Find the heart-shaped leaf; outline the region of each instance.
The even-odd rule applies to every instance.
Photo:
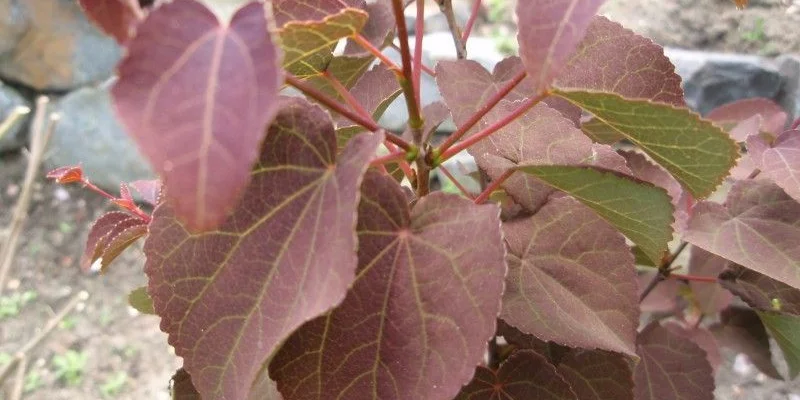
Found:
[[[633,400],[633,373],[629,362],[624,356],[614,353],[605,351],[576,349],[571,351],[557,366],[559,374],[569,383],[579,400]]]
[[[118,67],[119,77],[112,90],[116,110],[128,131],[169,189],[166,195],[176,214],[193,231],[211,230],[222,222],[239,199],[250,178],[250,170],[257,157],[266,127],[277,111],[279,87],[283,76],[279,68],[280,60],[277,47],[273,44],[263,2],[252,2],[238,10],[227,25],[222,24],[208,8],[196,0],[176,0],[154,9],[138,27],[136,36],[129,42],[127,54]]]
[[[756,272],[737,265],[733,265],[720,274],[720,285],[739,297],[752,308],[764,311],[775,311],[800,316],[800,290]]]
[[[90,20],[119,43],[124,44],[135,34],[136,27],[145,14],[139,4],[138,0],[78,0],[78,2]]]
[[[323,313],[340,302],[353,280],[357,263],[355,226],[360,183],[369,163],[383,139],[383,134],[365,133],[352,139],[337,161],[334,129],[328,113],[300,98],[283,99],[281,110],[267,134],[260,159],[252,171],[252,180],[235,212],[215,231],[193,235],[179,221],[169,203],[162,203],[154,212],[144,250],[148,260],[144,269],[150,279],[148,289],[164,329],[204,399],[245,398],[257,374],[278,345],[301,324]]]
[[[494,334],[506,270],[498,208],[494,205],[477,205],[462,197],[437,192],[418,199],[411,211],[399,184],[390,177],[376,173],[368,173],[362,188],[363,196],[359,210],[359,268],[356,279],[342,304],[326,315],[304,325],[288,339],[270,365],[270,374],[287,400],[304,399],[450,399],[471,379],[475,367],[483,358],[487,342]]]
[[[786,193],[800,203],[800,130],[788,130],[779,135],[772,144],[772,148],[765,149],[759,158],[754,158],[755,163],[762,171],[767,176],[783,189]]]

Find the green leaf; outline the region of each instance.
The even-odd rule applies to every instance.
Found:
[[[521,165],[518,170],[533,175],[553,187],[569,194],[591,208],[636,244],[653,262],[658,263],[668,249],[667,244],[672,238],[673,207],[669,196],[665,190],[644,182],[639,182],[612,172],[591,167],[565,166]]]
[[[635,264],[637,265],[649,267],[657,267],[656,262],[655,264],[639,246],[632,246],[631,250],[635,257]]]
[[[557,90],[553,93],[581,107],[592,114],[598,119],[638,146],[673,175],[679,182],[697,198],[706,197],[712,193],[735,164],[738,157],[738,146],[726,133],[716,126],[688,110],[665,104],[652,103],[644,100],[630,100],[611,93]]]
[[[149,295],[148,295],[146,286],[142,286],[132,291],[128,296],[128,301],[129,305],[138,311],[143,314],[154,315],[155,313],[153,306],[153,302]]]
[[[800,371],[800,317],[796,316],[786,315],[770,312],[756,311],[765,326],[778,344],[782,351],[789,367],[789,379],[795,379]]]

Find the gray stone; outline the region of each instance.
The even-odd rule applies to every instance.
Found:
[[[759,97],[777,99],[784,81],[775,66],[761,57],[737,54],[714,53],[668,48],[665,53],[676,67],[676,72],[682,77],[687,105],[704,115],[720,105],[746,98]]]
[[[789,114],[792,121],[800,117],[800,55],[784,55],[777,58],[775,62],[778,67],[778,69],[784,80],[784,85],[778,99],[779,102]]]
[[[111,75],[122,54],[122,50],[112,38],[102,33],[89,22],[75,0],[0,0],[0,77],[9,81],[17,82],[37,90],[62,91],[105,80]]]
[[[154,174],[134,143],[115,116],[108,88],[90,88],[86,87],[72,92],[54,104],[56,111],[62,113],[50,143],[50,156],[47,161],[51,168],[69,165],[82,164],[85,173],[92,182],[108,190],[117,191],[121,182],[152,178]]]
[[[494,39],[477,36],[471,36],[467,43],[467,51],[468,57],[484,66],[487,70],[491,71],[497,63],[505,58],[498,48],[497,44]],[[435,63],[442,60],[453,60],[457,59],[456,49],[452,36],[449,32],[437,32],[424,35],[423,42],[423,50],[427,57]],[[412,50],[413,49],[414,37],[409,38]]]
[[[12,151],[21,148],[26,143],[26,127],[29,116],[26,116],[15,124],[0,140],[0,152]],[[25,106],[30,107],[25,98],[12,88],[0,82],[0,123],[6,119],[15,107],[20,106]]]

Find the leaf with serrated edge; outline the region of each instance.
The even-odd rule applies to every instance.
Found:
[[[277,47],[272,43],[263,2],[252,2],[237,11],[229,24],[223,26],[212,12],[196,0],[176,0],[154,9],[138,27],[136,36],[129,42],[127,54],[118,67],[119,77],[112,89],[114,104],[122,122],[169,189],[167,199],[175,207],[176,215],[194,231],[210,230],[222,222],[239,199],[250,178],[250,170],[258,155],[259,144],[264,136],[265,128],[277,112],[279,87],[283,76]]]
[[[688,190],[697,198],[705,197],[712,193],[735,164],[738,157],[738,146],[724,131],[686,109],[677,108],[668,104],[654,103],[642,100],[630,100],[611,93],[579,91],[559,91],[554,93],[581,107],[637,145],[675,177]]]
[[[574,400],[578,399],[570,386],[547,359],[532,350],[517,350],[501,364],[499,370],[494,371],[481,366],[477,367],[473,380],[461,390],[454,400]]]
[[[800,331],[800,317],[792,315],[785,315],[773,312],[756,311],[762,322],[781,349],[789,368],[789,379],[795,379],[800,372]]]
[[[600,16],[595,16],[589,25],[584,38],[559,75],[554,86],[560,89],[594,90],[615,93],[628,99],[643,99],[680,106],[685,105],[681,79],[670,60],[665,56],[663,48],[647,38],[636,34],[617,23]],[[616,55],[609,58],[609,54]]]
[[[772,144],[771,148],[765,150],[761,156],[758,165],[762,172],[784,190],[791,197],[800,203],[800,130],[788,130],[779,135]]]
[[[722,272],[719,277],[721,286],[739,297],[752,308],[764,311],[777,311],[800,316],[800,290],[756,272],[734,264],[728,269]]]
[[[633,355],[636,330],[639,318],[636,294],[636,274],[633,257],[622,236],[588,208],[571,198],[552,199],[533,216],[503,223],[509,255],[509,274],[507,278],[501,318],[509,324],[542,340],[551,341],[573,347],[604,349]]]
[[[133,225],[119,231],[109,234],[104,240],[104,246],[100,256],[101,260],[100,272],[105,273],[108,267],[123,251],[129,247],[139,239],[147,234],[147,225],[144,221],[140,221],[141,223]]]
[[[79,0],[78,2],[90,20],[107,34],[115,38],[118,43],[124,44],[134,35],[136,27],[143,16],[143,11],[140,7],[138,0]]]
[[[713,315],[724,309],[730,304],[733,297],[731,293],[720,286],[715,284],[710,285],[706,282],[689,281],[689,286],[692,290],[694,300],[699,308],[704,314]],[[688,267],[689,273],[695,276],[716,277],[733,263],[725,259],[698,247],[692,246]]]
[[[132,188],[140,195],[143,201],[153,206],[157,204],[161,194],[161,183],[157,180],[138,180],[127,184]]]
[[[688,217],[688,213],[686,209],[688,204],[682,203],[684,191],[680,184],[677,180],[662,168],[652,163],[643,155],[634,151],[620,151],[619,153],[626,161],[628,166],[632,172],[633,176],[663,188],[667,191],[671,199],[671,202],[675,210],[674,215],[673,229],[677,230],[684,226]]]
[[[89,270],[94,262],[98,259],[104,256],[106,249],[115,237],[128,229],[138,227],[144,227],[146,231],[146,222],[138,217],[122,212],[108,212],[96,220],[89,233],[83,255],[81,261],[81,266],[84,271]]]
[[[289,72],[301,78],[316,75],[325,70],[333,56],[333,48],[340,39],[356,34],[363,28],[367,20],[367,14],[361,10],[346,8],[335,14],[327,16],[321,21],[306,22],[294,21],[287,23],[280,29],[281,47],[284,52],[283,67]]]
[[[706,118],[723,126],[728,125],[732,126],[755,116],[760,116],[760,130],[776,135],[784,130],[788,116],[784,110],[780,105],[769,99],[765,98],[749,98],[740,100],[720,106],[709,112],[706,116]],[[746,137],[734,135],[734,138],[741,143]]]
[[[411,211],[400,187],[392,178],[372,171],[365,179],[359,214],[359,268],[356,280],[342,303],[330,313],[303,326],[289,338],[270,364],[270,374],[287,400],[304,399],[450,399],[472,378],[475,366],[483,359],[486,343],[494,334],[506,270],[498,207],[494,205],[476,205],[462,197],[436,192],[419,199]]]
[[[765,328],[759,317],[754,310],[741,307],[730,307],[720,312],[720,322],[711,325],[709,329],[723,346],[745,354],[750,360],[761,372],[774,379],[783,379],[773,364],[769,338]]]
[[[139,312],[145,314],[155,314],[152,301],[146,290],[146,286],[144,286],[136,289],[129,293],[128,298],[128,304]]]
[[[569,383],[579,400],[633,400],[633,382],[631,366],[624,356],[611,352],[596,350],[591,350],[574,349],[557,365],[559,374]]]
[[[357,262],[355,228],[361,178],[383,138],[382,134],[365,133],[352,139],[337,163],[335,135],[330,117],[320,108],[296,97],[283,99],[280,112],[267,133],[260,160],[254,167],[252,180],[238,208],[216,231],[192,235],[177,221],[170,203],[164,203],[155,210],[144,249],[147,259],[145,270],[149,278],[148,291],[153,298],[155,309],[162,318],[161,327],[194,378],[203,397],[209,399],[244,398],[256,374],[281,341],[303,323],[326,311],[341,301],[353,279]]]
[[[579,200],[616,228],[642,249],[645,254],[655,263],[659,263],[667,250],[667,245],[672,238],[673,209],[669,196],[665,190],[646,182],[639,182],[617,173],[591,167],[573,166],[543,165],[537,166],[522,165],[516,168],[522,172],[533,175],[553,187],[563,191]]]
[[[537,94],[546,89],[563,68],[583,38],[588,27],[597,11],[605,0],[528,0],[517,2],[516,13],[519,21],[517,38],[519,45],[519,52],[528,73],[532,80],[533,94]]]
[[[800,207],[800,203],[796,202],[777,186],[770,182],[761,180],[748,180],[736,182],[731,189],[725,206],[710,202],[700,202],[693,210],[684,240],[708,251],[796,288],[800,288]]]
[[[715,387],[712,369],[706,358],[705,352],[699,346],[688,339],[675,334],[660,326],[657,322],[653,322],[643,329],[637,337],[637,353],[642,360],[635,366],[634,377],[635,386],[634,391],[636,400],[657,400],[670,399],[713,400],[714,396],[713,392]]]

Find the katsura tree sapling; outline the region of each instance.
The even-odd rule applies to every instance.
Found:
[[[136,308],[157,314],[184,366],[173,379],[175,396],[201,396],[205,399],[712,399],[720,345],[744,351],[765,374],[780,380],[783,374],[770,362],[770,336],[785,354],[791,379],[800,371],[800,156],[800,132],[787,126],[787,114],[768,99],[750,99],[721,107],[704,118],[686,109],[680,78],[660,46],[597,14],[602,0],[526,0],[517,2],[519,56],[502,60],[491,72],[467,58],[466,45],[481,1],[463,29],[455,23],[449,1],[438,1],[450,24],[459,60],[423,65],[424,35],[409,38],[404,8],[417,11],[416,32],[424,32],[424,0],[258,0],[237,7],[194,0],[161,1],[143,9],[133,0],[81,0],[88,16],[127,49],[111,92],[117,114],[160,180],[123,184],[117,197],[92,186],[79,167],[64,167],[49,174],[59,183],[80,182],[110,198],[123,210],[102,215],[91,229],[82,267],[104,270],[123,249],[143,237],[148,285],[129,295]],[[432,190],[432,170],[454,177],[442,163],[465,150],[476,160],[482,192],[471,193],[457,180],[458,195]],[[410,115],[405,132],[387,132],[375,122],[399,95]],[[424,74],[434,77],[444,102],[423,103],[419,88]],[[451,117],[458,129],[443,139],[434,134],[438,125]],[[703,200],[724,187],[724,203]],[[134,201],[131,188],[152,210]],[[399,52],[400,64],[383,54]]]

